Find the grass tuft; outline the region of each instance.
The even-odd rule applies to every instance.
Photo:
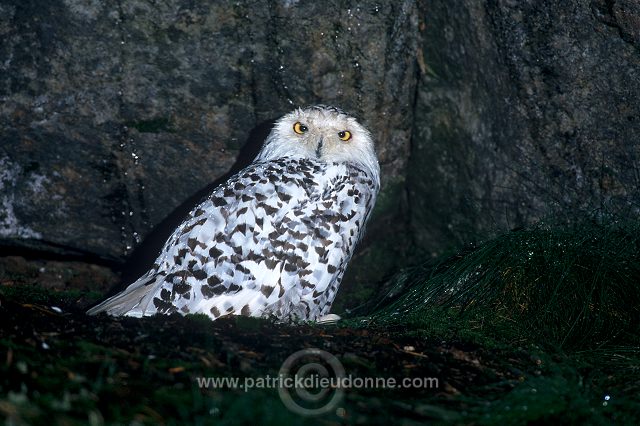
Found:
[[[519,341],[541,342],[565,350],[585,350],[630,343],[637,345],[640,327],[640,226],[636,224],[583,224],[562,228],[543,226],[510,232],[438,262],[430,262],[402,271],[393,278],[392,300],[369,317],[371,323],[426,327],[445,322],[462,322],[471,329],[484,334],[498,335]]]

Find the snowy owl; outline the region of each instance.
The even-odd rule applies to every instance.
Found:
[[[379,188],[379,166],[370,133],[355,119],[336,107],[320,105],[295,110],[278,120],[253,163],[232,177],[195,208],[170,237],[150,270],[120,293],[104,301],[87,312],[92,315],[103,312],[113,315],[138,317],[177,312],[181,314],[202,313],[214,319],[229,315],[264,317],[274,316],[282,321],[319,320],[325,318],[337,293],[342,277],[374,205]]]

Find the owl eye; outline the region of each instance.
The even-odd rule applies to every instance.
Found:
[[[352,135],[350,131],[345,131],[347,130],[338,132],[338,135],[341,140],[346,141],[350,140],[352,137]]]
[[[308,129],[309,128],[305,125],[299,122],[296,122],[293,127],[294,132],[298,134],[302,134],[306,132]]]

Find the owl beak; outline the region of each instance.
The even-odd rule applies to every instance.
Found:
[[[319,159],[321,157],[321,153],[323,145],[323,138],[321,137],[316,148],[315,154]]]

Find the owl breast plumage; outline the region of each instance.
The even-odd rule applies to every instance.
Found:
[[[214,319],[227,315],[274,316],[282,321],[316,320],[327,314],[336,295],[340,282],[373,207],[379,187],[379,177],[369,164],[356,161],[329,161],[337,157],[328,154],[323,159],[324,133],[319,131],[320,138],[317,146],[309,141],[309,150],[291,150],[290,155],[271,154],[265,149],[255,162],[231,178],[194,209],[169,238],[150,271],[120,293],[90,310],[90,314],[106,312],[112,315],[143,316],[175,313],[203,313]],[[311,107],[320,109],[299,110],[293,118],[295,127],[305,118],[304,111],[326,118],[344,113],[330,107]],[[306,118],[305,129],[314,125],[314,120]],[[272,138],[266,144],[279,142]],[[315,149],[315,155],[305,155]]]

